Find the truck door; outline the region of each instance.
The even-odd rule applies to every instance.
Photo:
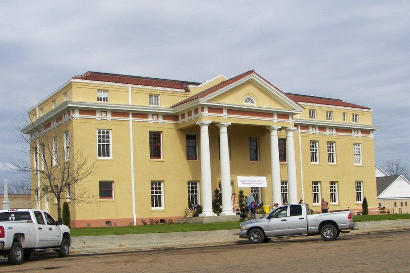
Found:
[[[46,212],[44,212],[44,216],[46,220],[48,236],[48,238],[47,238],[49,246],[59,246],[61,243],[61,233],[60,226],[56,226],[56,222],[51,215],[50,215]]]
[[[305,234],[307,233],[306,228],[306,215],[303,214],[302,205],[290,205],[290,212],[289,216],[287,220],[289,229],[287,233],[290,235],[296,235]]]
[[[47,247],[48,245],[47,239],[48,233],[46,227],[47,229],[43,215],[40,211],[34,211],[35,221],[36,219],[37,225],[37,243],[36,247],[38,248]]]
[[[266,224],[265,231],[266,235],[270,236],[274,236],[285,235],[286,232],[288,227],[287,219],[288,211],[288,206],[282,206],[284,207],[280,207],[271,213],[268,218],[269,218],[269,223]]]

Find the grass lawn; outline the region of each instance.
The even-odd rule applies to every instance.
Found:
[[[358,215],[353,217],[354,221],[357,222],[375,221],[390,220],[406,219],[410,219],[410,214],[382,214],[378,215]]]
[[[206,223],[205,224],[197,223],[186,223],[166,224],[148,225],[136,226],[114,227],[79,228],[75,228],[71,229],[71,236],[89,236],[112,235],[134,234],[157,233],[179,232],[198,231],[223,230],[234,229],[239,229],[240,222],[232,222]],[[406,219],[410,219],[410,214],[385,214],[383,215],[362,215],[354,216],[354,221],[357,222],[389,220]]]
[[[184,223],[166,224],[148,225],[136,226],[114,227],[107,227],[85,228],[75,228],[71,229],[71,236],[89,236],[112,235],[134,234],[157,233],[182,232],[195,231],[225,230],[232,229],[239,229],[240,222],[233,221],[235,222],[204,223],[206,224],[196,223]]]

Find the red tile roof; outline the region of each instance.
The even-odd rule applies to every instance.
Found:
[[[250,70],[246,72],[229,79],[209,88],[183,100],[177,103],[170,107],[175,107],[197,99],[200,98],[207,96],[207,95],[217,91],[220,89],[229,85],[255,72],[254,70]]]
[[[189,92],[188,85],[199,85],[200,83],[195,82],[174,80],[166,79],[154,78],[138,76],[115,74],[89,71],[81,75],[75,76],[74,75],[73,79],[77,79],[95,81],[107,82],[127,84],[147,86],[167,88],[178,89],[185,90],[185,92]]]
[[[346,102],[342,100],[322,97],[313,96],[297,94],[289,93],[285,93],[289,98],[296,102],[319,104],[337,106],[354,108],[371,110],[369,109],[371,108],[367,107],[358,105]]]

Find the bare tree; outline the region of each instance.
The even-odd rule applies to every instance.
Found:
[[[87,192],[81,190],[76,186],[85,180],[88,176],[92,174],[94,167],[94,162],[90,162],[81,152],[75,151],[70,145],[70,135],[68,131],[63,131],[61,128],[57,127],[46,131],[42,131],[32,134],[28,138],[24,136],[23,137],[30,147],[31,164],[16,164],[21,172],[30,173],[32,180],[32,192],[38,199],[47,198],[49,194],[56,199],[58,220],[62,221],[62,201],[69,200],[72,202],[85,202],[92,196],[88,196]]]
[[[384,165],[384,170],[390,175],[402,175],[406,177],[408,177],[408,170],[401,161],[397,159],[398,160],[391,160],[387,161]]]

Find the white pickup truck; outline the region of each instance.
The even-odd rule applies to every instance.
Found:
[[[278,236],[308,235],[321,235],[322,239],[327,241],[336,239],[341,232],[347,232],[355,226],[350,211],[344,211],[331,213],[311,214],[308,204],[292,204],[279,207],[260,219],[249,220],[241,223],[239,237],[246,238],[252,243],[261,243],[267,240],[266,238]]]
[[[0,210],[0,254],[7,256],[8,260],[10,264],[20,264],[23,260],[28,258],[32,251],[47,249],[52,249],[58,252],[60,257],[64,257],[68,255],[71,242],[70,233],[70,229],[66,226],[56,222],[50,214],[44,211],[28,209],[19,209],[15,210]]]

